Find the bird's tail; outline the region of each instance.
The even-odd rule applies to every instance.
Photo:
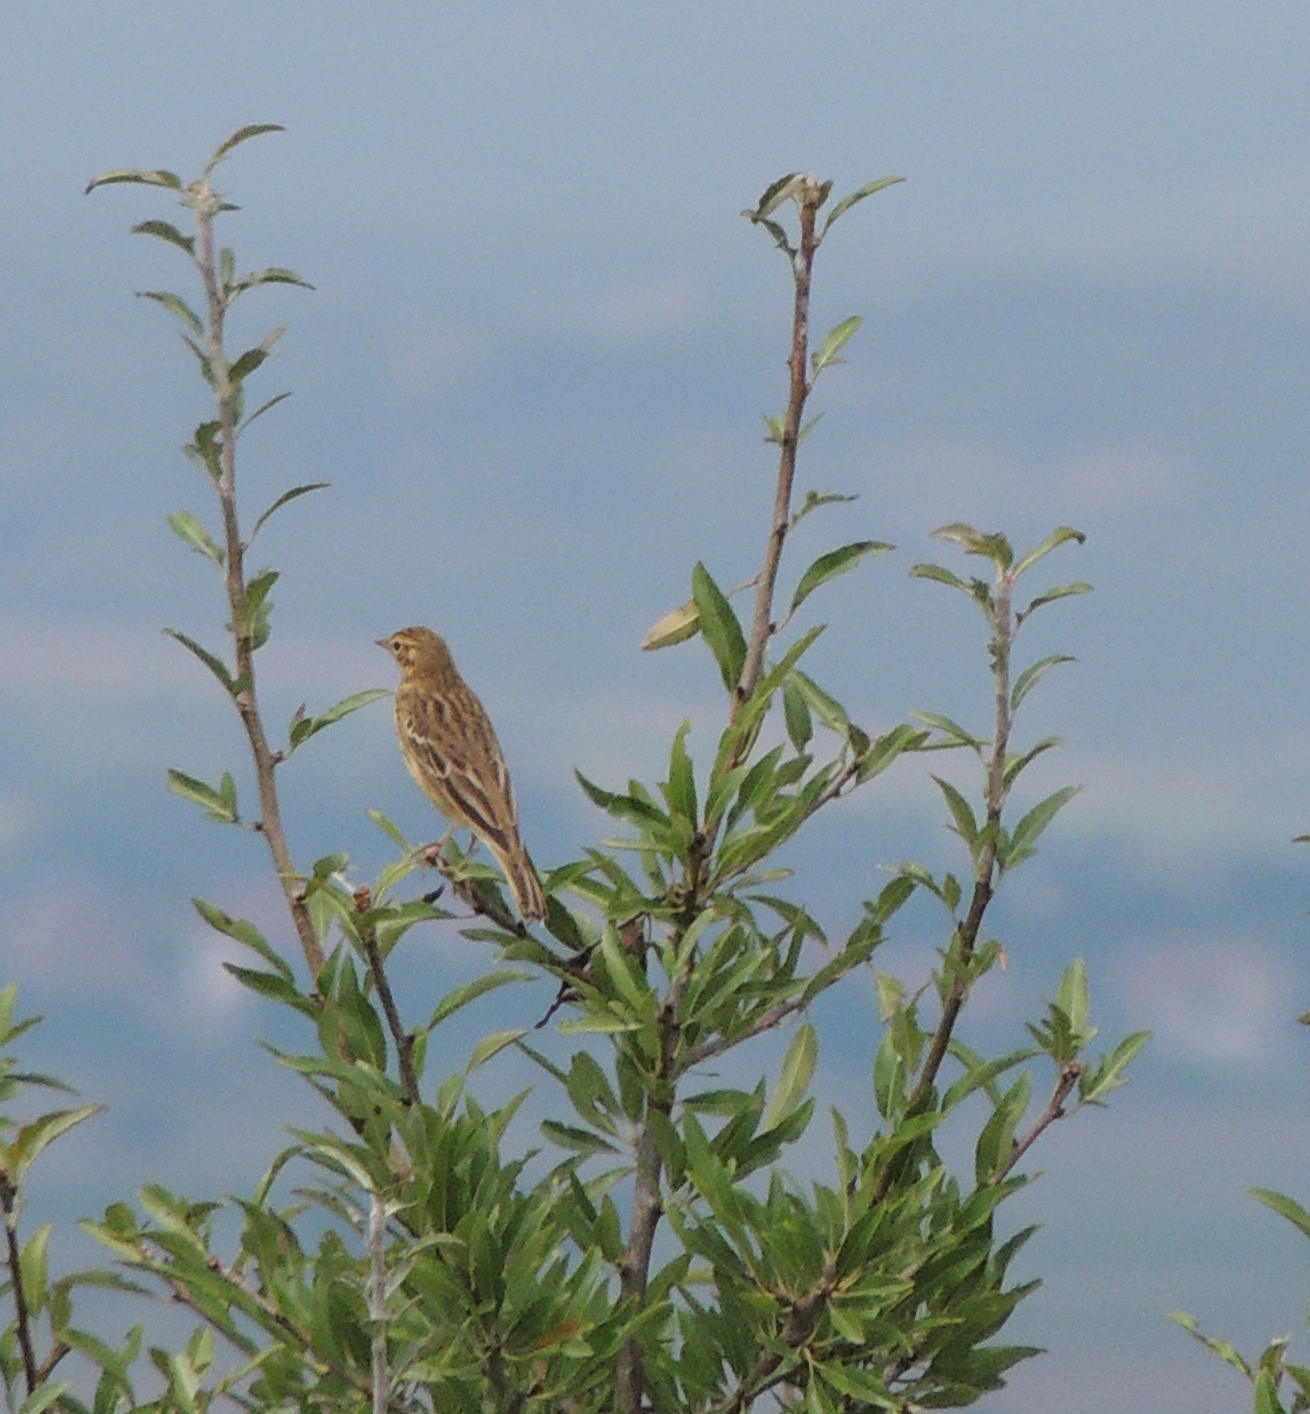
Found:
[[[511,839],[505,848],[493,847],[493,851],[505,873],[520,913],[525,922],[542,922],[546,916],[546,903],[538,876],[529,856],[519,840]]]

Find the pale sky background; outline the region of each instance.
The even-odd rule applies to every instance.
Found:
[[[845,367],[824,378],[802,482],[862,497],[806,524],[805,550],[872,536],[900,547],[813,605],[832,621],[814,668],[871,726],[923,707],[986,726],[981,623],[962,599],[906,575],[924,557],[962,566],[928,532],[960,518],[1029,543],[1064,522],[1090,537],[1050,561],[1052,576],[1093,580],[1097,591],[1034,619],[1029,652],[1078,655],[1043,684],[1023,730],[1067,739],[1035,784],[1086,784],[996,909],[1012,964],[980,996],[973,1039],[1012,1048],[1074,955],[1086,956],[1104,1039],[1149,1026],[1158,1036],[1110,1107],[1056,1126],[1033,1157],[1046,1174],[1004,1219],[1043,1224],[1018,1273],[1047,1279],[1005,1333],[1050,1348],[980,1406],[990,1414],[1223,1414],[1250,1406],[1245,1387],[1165,1318],[1181,1306],[1250,1352],[1292,1330],[1304,1362],[1310,1246],[1244,1192],[1258,1183],[1310,1201],[1307,1126],[1310,855],[1290,837],[1310,828],[1306,533],[1310,444],[1310,11],[1302,4],[633,4],[43,3],[0,14],[0,248],[6,269],[0,388],[0,973],[46,1021],[22,1052],[111,1108],[49,1154],[34,1215],[93,1213],[156,1178],[198,1197],[248,1186],[280,1144],[279,1120],[312,1111],[251,1041],[295,1031],[229,983],[189,895],[280,925],[259,841],[212,826],[163,790],[164,769],[245,772],[235,723],[201,668],[157,631],[166,624],[214,641],[222,619],[217,582],[163,524],[182,506],[209,516],[205,485],[176,450],[205,411],[201,386],[166,317],[131,294],[186,281],[177,253],[128,233],[138,219],[177,217],[169,195],[131,187],[81,195],[88,179],[115,165],[166,166],[192,177],[218,141],[245,122],[284,123],[221,169],[243,211],[225,230],[243,265],[289,264],[318,288],[252,298],[241,331],[291,326],[258,390],[295,392],[248,440],[246,510],[300,481],[332,481],[269,526],[262,551],[284,573],[264,669],[269,720],[393,679],[373,639],[410,621],[441,627],[495,719],[513,766],[533,854],[549,866],[604,829],[571,780],[575,763],[601,782],[657,777],[682,717],[705,754],[721,709],[717,674],[698,645],[642,656],[642,632],[685,594],[697,558],[732,585],[757,564],[772,470],[758,418],[782,407],[789,291],[782,257],[738,215],[780,173],[814,169],[846,189],[893,171],[908,179],[845,217],[819,258],[816,324],[865,315]],[[311,743],[282,778],[299,858],[346,848],[366,871],[384,857],[363,809],[378,804],[418,837],[433,819],[402,772],[384,703]],[[933,789],[907,770],[840,810],[793,850],[794,892],[838,926],[899,858],[953,859]],[[825,1001],[822,1100],[861,1094],[877,1029],[869,990]],[[415,1007],[477,967],[470,943],[418,940],[402,970]],[[881,964],[913,977],[936,939],[929,911],[911,914]],[[539,1014],[538,997],[499,994],[452,1043]],[[794,1167],[819,1172],[829,1135],[819,1120]]]

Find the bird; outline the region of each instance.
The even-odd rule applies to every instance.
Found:
[[[543,921],[547,911],[541,885],[520,835],[516,802],[503,752],[485,708],[460,675],[445,639],[426,627],[416,626],[400,630],[375,642],[390,652],[401,670],[401,680],[395,694],[396,729],[403,758],[420,790],[455,827],[467,828],[485,843],[502,867],[524,922]]]

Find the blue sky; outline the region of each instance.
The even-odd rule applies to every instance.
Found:
[[[1249,1347],[1303,1324],[1310,1251],[1243,1193],[1253,1183],[1305,1193],[1306,947],[1310,862],[1289,840],[1310,825],[1304,466],[1310,444],[1310,155],[1304,86],[1310,15],[1302,5],[1130,4],[386,4],[368,14],[340,3],[109,6],[53,1],[0,16],[0,246],[8,278],[0,341],[0,908],[8,976],[47,1019],[32,1055],[112,1107],[51,1155],[47,1203],[87,1213],[156,1176],[198,1194],[248,1182],[277,1144],[277,1121],[303,1102],[248,1043],[281,1023],[230,987],[186,900],[195,892],[275,923],[264,863],[251,839],[207,825],[162,789],[166,766],[212,775],[241,760],[236,728],[202,673],[158,628],[214,635],[218,587],[163,525],[167,511],[205,507],[202,484],[176,450],[203,412],[200,386],[164,317],[130,296],[185,278],[174,253],[127,230],[170,203],[137,187],[81,195],[89,178],[119,164],[197,171],[216,142],[245,121],[284,123],[222,169],[243,210],[226,231],[244,264],[290,264],[318,288],[270,294],[243,329],[291,326],[261,387],[296,393],[249,441],[248,506],[300,481],[333,482],[270,525],[264,551],[284,573],[264,673],[271,720],[392,678],[373,638],[415,620],[441,627],[498,723],[538,859],[561,860],[598,829],[570,775],[655,777],[684,715],[704,751],[720,711],[716,675],[697,647],[641,656],[636,646],[703,558],[723,583],[747,579],[758,559],[771,468],[758,417],[781,406],[788,290],[781,257],[736,214],[781,172],[813,169],[847,187],[893,171],[908,179],[846,217],[819,258],[817,323],[865,315],[847,364],[821,383],[805,481],[862,497],[810,523],[806,549],[870,535],[900,547],[831,594],[816,666],[863,719],[883,726],[920,707],[985,721],[985,655],[967,604],[906,575],[939,523],[962,518],[1030,542],[1062,522],[1089,534],[1053,564],[1097,590],[1033,620],[1031,651],[1077,654],[1032,700],[1028,731],[1067,739],[1039,782],[1086,785],[1003,900],[997,919],[1012,965],[979,1002],[984,1037],[1011,1044],[1076,953],[1086,956],[1105,1037],[1143,1025],[1159,1037],[1108,1110],[1056,1128],[1037,1158],[1046,1173],[1016,1217],[1045,1223],[1027,1261],[1048,1285],[1023,1308],[1014,1332],[1051,1348],[985,1406],[993,1414],[1123,1409],[1202,1414],[1242,1407],[1244,1391],[1163,1317],[1180,1306]],[[406,779],[381,704],[312,744],[284,781],[300,858],[344,846],[367,868],[382,857],[362,810],[379,804],[419,836],[431,818]],[[910,770],[843,808],[796,852],[797,891],[838,922],[886,862],[951,856],[931,787]],[[820,1079],[833,1094],[865,1083],[871,1004],[835,1012]],[[410,987],[425,996],[477,966],[467,944],[439,938],[413,959]],[[912,916],[884,966],[915,971],[933,940],[928,914]]]

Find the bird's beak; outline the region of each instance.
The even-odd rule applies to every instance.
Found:
[[[374,640],[376,645],[382,647],[388,651],[390,651],[390,645],[389,640],[382,638]]]

